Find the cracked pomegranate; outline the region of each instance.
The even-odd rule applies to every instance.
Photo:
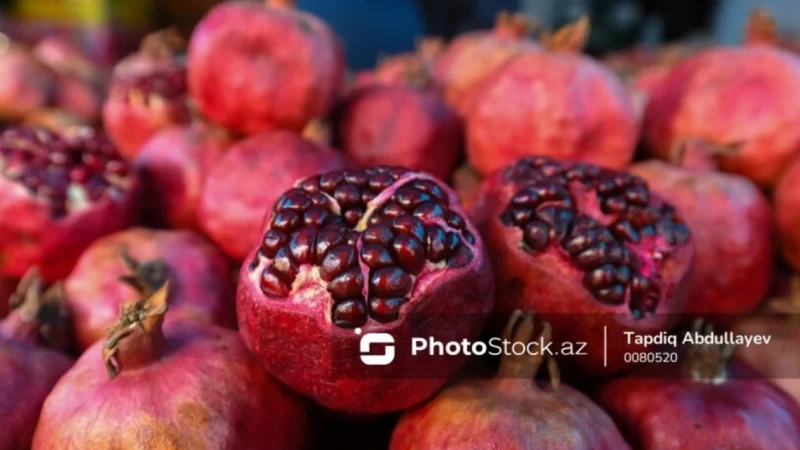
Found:
[[[786,169],[775,189],[773,200],[776,226],[780,243],[779,247],[783,257],[795,270],[800,271],[800,156]]]
[[[360,170],[329,172],[301,180],[276,201],[262,241],[249,253],[240,275],[237,303],[240,331],[246,343],[279,380],[328,408],[358,414],[398,411],[428,399],[465,361],[465,356],[427,359],[411,356],[409,345],[412,336],[431,336],[443,342],[477,337],[493,304],[493,278],[481,239],[461,208],[453,192],[440,181],[428,174],[384,166]],[[365,366],[358,360],[360,335],[352,329],[390,334],[399,347],[392,366]]]
[[[294,450],[302,448],[307,434],[307,415],[302,401],[271,378],[242,343],[238,335],[233,331],[193,321],[183,321],[162,327],[167,308],[168,282],[150,296],[127,304],[105,341],[94,344],[59,381],[45,402],[34,437],[32,448],[36,450],[57,449],[61,450],[86,449],[101,441],[105,447],[138,450],[161,448],[190,449],[209,448]]]
[[[6,43],[0,51],[0,114],[1,119],[15,121],[34,111],[45,107],[52,103],[56,90],[57,77],[51,70],[35,58],[30,50],[16,44],[10,44]]]
[[[430,75],[437,60],[446,47],[443,40],[436,38],[426,38],[418,41],[416,51],[398,54],[381,60],[374,70],[363,71],[356,74],[354,82],[356,88],[378,85],[414,87],[431,87]]]
[[[697,140],[690,140],[678,147],[679,153],[674,158],[681,167],[655,160],[634,164],[630,171],[646,180],[651,190],[670,200],[687,224],[694,238],[695,256],[689,291],[684,312],[691,314],[728,314],[745,313],[755,309],[768,292],[774,273],[773,215],[769,201],[754,183],[745,177],[717,172],[712,168],[696,168],[691,165],[709,165],[697,160],[693,162],[691,153],[714,151],[713,147]]]
[[[20,278],[31,266],[38,266],[45,279],[52,280],[64,277],[70,272],[81,253],[96,239],[129,226],[138,214],[140,194],[138,178],[131,173],[127,164],[103,135],[89,128],[79,128],[68,134],[57,134],[42,128],[24,126],[8,128],[0,136],[0,274]]]
[[[521,157],[530,156],[548,156],[568,161],[581,161],[615,169],[625,168],[633,157],[638,138],[639,122],[629,94],[616,75],[596,61],[577,52],[588,35],[588,20],[582,19],[556,33],[550,40],[552,50],[524,53],[514,58],[497,71],[482,85],[466,121],[467,153],[471,165],[482,175],[487,175]]]
[[[800,407],[789,397],[766,380],[759,378],[743,366],[735,362],[727,364],[733,348],[695,344],[690,346],[682,364],[669,366],[662,364],[643,368],[624,377],[613,380],[600,387],[596,398],[615,420],[632,445],[642,450],[745,449],[791,450],[800,448]],[[709,328],[702,332],[699,326],[692,331],[708,337]]]
[[[171,281],[170,312],[166,321],[193,319],[232,328],[235,324],[234,288],[230,276],[230,268],[224,255],[201,236],[188,231],[161,231],[136,228],[120,232],[98,240],[83,253],[76,266],[65,282],[65,296],[74,318],[73,325],[79,350],[84,350],[105,336],[108,329],[116,320],[122,304],[137,293],[154,291],[168,276]],[[128,283],[120,283],[121,276]]]
[[[390,450],[477,450],[491,448],[553,450],[618,450],[631,449],[607,414],[582,393],[560,382],[558,367],[553,359],[548,359],[549,385],[534,379],[545,357],[539,354],[531,355],[504,355],[498,374],[494,379],[461,382],[447,388],[427,403],[403,414],[391,438]],[[504,340],[526,344],[537,342],[544,346],[551,341],[550,325],[545,321],[540,335],[534,335],[534,315],[516,312],[507,326]]]
[[[669,313],[680,313],[684,303],[693,251],[689,230],[672,206],[653,194],[644,180],[634,175],[582,163],[562,163],[546,157],[532,157],[523,159],[485,179],[472,215],[484,238],[495,271],[497,291],[497,313],[509,314],[516,309],[536,310],[552,323],[557,338],[570,342],[587,342],[587,355],[565,360],[576,363],[587,372],[611,372],[624,367],[623,353],[633,351],[634,346],[626,344],[623,331],[634,331],[640,334],[658,333],[673,326],[676,318]],[[604,326],[608,333],[608,360],[604,362],[604,348],[597,336],[604,336]]]
[[[124,59],[114,69],[108,97],[103,108],[103,121],[107,132],[125,157],[132,160],[148,140],[159,131],[173,125],[189,123],[190,117],[188,102],[187,72],[185,58],[179,54],[183,49],[184,43],[173,29],[153,33],[144,39],[139,52]]]
[[[344,56],[334,32],[325,22],[313,15],[296,10],[292,0],[267,0],[264,4],[237,2],[227,2],[213,8],[198,24],[191,38],[188,57],[190,90],[200,109],[209,119],[237,133],[247,135],[277,129],[285,129],[300,132],[311,119],[326,116],[338,98],[344,82]],[[237,74],[227,77],[222,73]]]
[[[290,188],[296,180],[323,171],[342,169],[346,164],[340,153],[305,140],[291,131],[273,131],[252,136],[233,145],[209,173],[202,191],[198,210],[200,225],[207,235],[234,260],[243,261],[255,242],[259,242],[262,233],[265,214],[286,189]]]

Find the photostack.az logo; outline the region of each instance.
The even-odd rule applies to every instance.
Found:
[[[395,357],[395,352],[394,339],[392,335],[385,333],[367,333],[362,336],[360,340],[360,356],[361,360],[365,365],[374,366],[385,366],[391,363]],[[371,348],[375,344],[382,344],[383,349],[383,353],[379,354],[372,353]],[[361,334],[361,329],[358,328],[355,330],[356,334]]]

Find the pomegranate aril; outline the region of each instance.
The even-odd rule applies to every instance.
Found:
[[[446,200],[446,196],[440,187],[433,182],[429,180],[418,180],[413,183],[414,187],[422,191],[430,194],[434,197],[440,200]]]
[[[606,261],[607,244],[600,242],[595,242],[586,249],[577,255],[574,259],[575,264],[581,269],[586,270],[593,268]]]
[[[346,171],[344,175],[345,181],[348,183],[355,185],[359,187],[363,187],[367,185],[368,179],[365,173],[360,171]]]
[[[461,243],[461,237],[457,233],[453,232],[448,232],[446,239],[446,244],[448,252],[452,253]]]
[[[284,232],[289,233],[291,232],[299,226],[301,222],[301,218],[296,211],[289,210],[281,211],[274,215],[272,221],[272,227]]]
[[[453,253],[448,260],[448,267],[455,269],[462,268],[468,266],[472,262],[473,258],[473,254],[471,250],[464,245],[459,245],[453,252]]]
[[[289,236],[285,233],[275,229],[269,229],[265,235],[261,248],[265,256],[269,258],[273,258],[279,249],[289,240]]]
[[[283,280],[289,283],[293,282],[298,272],[298,267],[291,257],[291,251],[285,246],[279,249],[272,262],[272,270]]]
[[[346,224],[350,226],[356,226],[359,222],[363,216],[364,212],[362,208],[358,207],[354,207],[345,211],[343,215]]]
[[[319,207],[312,207],[307,210],[303,215],[303,221],[306,226],[313,227],[318,229],[323,227],[327,222],[330,217],[329,211]]]
[[[390,174],[386,173],[379,173],[369,178],[368,185],[370,189],[376,192],[380,192],[382,191],[394,183],[395,179]]]
[[[470,245],[474,245],[476,241],[474,235],[470,232],[465,230],[461,232],[463,233],[462,234],[465,242],[469,243]]]
[[[384,298],[380,297],[374,297],[369,299],[369,315],[378,322],[390,322],[399,318],[400,307],[405,303],[406,299],[401,297]]]
[[[381,297],[401,297],[410,293],[413,281],[410,275],[397,267],[387,267],[373,271],[370,275],[370,292]]]
[[[400,234],[394,241],[392,245],[393,252],[396,260],[402,269],[414,275],[418,274],[424,267],[426,259],[425,249],[423,243],[418,239],[410,235],[404,234]]]
[[[299,184],[300,188],[307,192],[312,193],[318,192],[320,189],[320,176],[313,176],[302,180]]]
[[[549,239],[550,229],[548,225],[535,219],[527,224],[523,232],[523,240],[529,247],[535,251],[543,250],[549,243]]]
[[[395,217],[392,221],[392,228],[397,232],[403,232],[407,234],[410,234],[416,237],[421,241],[425,239],[425,228],[423,223],[418,219],[412,216],[404,215],[403,216]]]
[[[364,300],[360,299],[350,299],[334,303],[332,310],[331,316],[333,324],[339,327],[346,328],[356,328],[366,323],[367,317],[367,309]]]
[[[314,258],[314,253],[317,233],[315,229],[311,228],[302,228],[293,234],[289,246],[294,261],[300,264],[312,263]]]
[[[645,206],[650,202],[649,193],[646,187],[640,184],[636,184],[629,187],[625,190],[624,196],[626,201],[632,204],[640,206]]]
[[[356,297],[362,295],[363,283],[363,276],[359,266],[349,268],[328,283],[327,288],[335,299],[339,300]]]
[[[616,268],[610,264],[604,264],[596,268],[586,272],[584,276],[584,284],[589,288],[609,286],[615,282],[616,278]]]
[[[362,203],[366,204],[372,201],[378,195],[374,192],[365,190],[361,192],[361,199]]]
[[[327,192],[332,193],[336,186],[344,180],[343,174],[340,172],[329,172],[320,176],[319,185],[321,189]]]
[[[288,210],[303,211],[312,206],[312,202],[308,195],[301,191],[288,195],[281,196],[283,197],[278,201],[277,210]]]
[[[433,262],[436,263],[447,257],[448,253],[446,238],[446,233],[439,227],[435,225],[431,225],[425,228],[426,238],[425,240],[428,259]]]
[[[357,261],[355,248],[349,245],[343,244],[336,246],[329,250],[323,259],[320,268],[320,277],[325,281],[330,281],[347,269],[355,265]]]
[[[612,304],[616,305],[624,303],[625,297],[625,290],[624,286],[618,284],[607,288],[600,288],[595,291],[595,295],[597,299],[605,303]]]
[[[260,282],[261,290],[267,295],[274,298],[277,297],[279,298],[288,296],[290,291],[289,286],[278,277],[278,275],[270,270],[263,270]]]
[[[393,218],[402,216],[406,214],[406,211],[400,204],[392,202],[388,202],[383,208],[383,214],[387,217]]]
[[[617,196],[611,196],[602,200],[601,204],[601,208],[604,213],[609,214],[614,214],[622,212],[627,206],[627,205],[623,197]]]
[[[395,261],[387,248],[380,244],[374,243],[368,243],[363,246],[361,250],[361,257],[365,264],[372,269],[377,269],[394,265]]]
[[[320,264],[325,256],[329,249],[344,242],[343,232],[327,227],[318,234],[316,246],[315,259],[315,263]]]
[[[538,205],[539,201],[539,197],[535,189],[531,187],[527,187],[522,189],[513,196],[511,200],[511,204],[516,206],[529,207],[534,207]]]
[[[340,183],[334,190],[332,194],[334,198],[341,206],[346,207],[358,206],[361,199],[361,192],[356,186],[346,183]]]
[[[640,235],[638,231],[636,231],[631,223],[625,220],[619,220],[611,225],[610,229],[615,236],[619,239],[630,242],[638,243],[640,239]]]
[[[447,221],[448,224],[453,227],[460,230],[464,228],[466,224],[465,223],[464,219],[460,216],[456,214],[451,212],[448,216]]]
[[[364,230],[362,240],[367,243],[378,243],[388,247],[394,238],[394,234],[389,226],[383,225],[373,225]]]
[[[413,214],[414,216],[423,221],[431,221],[436,219],[440,219],[444,218],[447,213],[441,204],[437,202],[432,201],[428,201],[419,205],[414,211]]]

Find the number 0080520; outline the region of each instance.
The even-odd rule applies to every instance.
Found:
[[[624,355],[624,363],[676,363],[678,359],[678,355],[677,352],[626,352]]]

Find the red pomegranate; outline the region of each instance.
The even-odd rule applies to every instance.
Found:
[[[167,448],[184,449],[208,448],[286,450],[302,449],[307,436],[307,418],[303,402],[272,379],[242,343],[234,331],[192,321],[176,322],[172,325],[162,326],[167,308],[167,283],[149,297],[127,304],[105,341],[94,344],[60,380],[45,401],[33,441],[32,450],[56,449],[65,450],[92,448],[97,442],[108,448],[143,449]]]
[[[77,129],[68,134],[57,134],[43,128],[25,127],[13,127],[5,130],[0,137],[0,255],[0,274],[19,278],[32,266],[38,266],[45,280],[54,280],[65,276],[70,272],[81,253],[96,239],[129,226],[138,214],[140,192],[138,178],[130,172],[128,165],[103,135],[89,128]]]
[[[139,52],[124,59],[114,69],[108,97],[102,111],[105,128],[124,156],[130,160],[134,159],[144,144],[158,131],[174,125],[188,123],[190,119],[188,96],[186,65],[185,58],[180,54],[185,44],[175,30],[170,29],[153,33],[143,40]]]
[[[695,256],[689,291],[684,312],[692,314],[726,314],[745,313],[755,309],[768,292],[774,273],[773,215],[769,201],[754,183],[742,176],[716,172],[701,160],[702,154],[715,149],[699,140],[691,140],[677,147],[675,158],[678,166],[655,160],[636,163],[630,171],[646,180],[651,190],[672,203],[685,221],[694,236]]]
[[[426,404],[403,414],[392,436],[390,450],[477,450],[491,448],[553,450],[618,450],[631,449],[607,414],[582,393],[560,382],[558,367],[553,359],[548,360],[550,381],[547,385],[534,379],[546,356],[538,354],[504,355],[498,374],[494,379],[461,382],[447,388]],[[534,334],[534,316],[517,311],[509,323],[503,338],[510,343],[548,345],[551,337],[550,325],[545,321],[540,335]]]
[[[209,173],[200,197],[198,213],[201,227],[209,237],[233,259],[241,262],[262,234],[265,213],[270,209],[277,199],[299,179],[323,171],[342,169],[346,163],[339,153],[305,140],[292,132],[284,131],[273,131],[252,136],[230,147],[225,155]]]
[[[231,136],[219,129],[198,120],[188,125],[166,129],[158,133],[142,147],[134,163],[134,167],[141,176],[144,185],[145,195],[149,200],[143,207],[147,222],[160,226],[166,225],[175,228],[199,230],[198,207],[203,186],[208,174],[223,156],[225,150],[232,142]]]
[[[780,243],[779,247],[784,258],[795,270],[800,271],[800,157],[798,157],[789,166],[779,180],[774,192],[773,201],[775,212],[775,220]]]
[[[632,159],[638,137],[639,125],[630,96],[618,78],[609,70],[594,60],[580,54],[575,50],[588,34],[588,20],[584,18],[555,34],[550,40],[553,50],[525,53],[516,57],[494,73],[484,84],[477,96],[466,122],[467,152],[471,164],[480,174],[487,175],[521,157],[530,156],[548,156],[568,161],[581,161],[616,169],[623,169]]]
[[[188,58],[190,91],[203,114],[213,121],[235,132],[248,135],[275,129],[287,129],[299,132],[312,119],[326,116],[337,99],[344,82],[344,56],[334,32],[325,22],[313,15],[295,10],[293,0],[267,0],[264,4],[237,2],[227,2],[213,8],[197,25],[190,41]],[[223,76],[226,72],[237,76]]]
[[[232,328],[235,324],[234,288],[230,276],[230,266],[222,253],[199,235],[188,231],[163,231],[134,228],[99,239],[83,253],[76,266],[65,282],[65,296],[74,318],[74,329],[79,349],[84,350],[105,336],[108,329],[116,320],[122,304],[140,291],[148,292],[158,288],[167,276],[171,281],[169,323],[176,320],[193,319]]]
[[[0,409],[0,422],[4,431],[0,434],[0,450],[13,450],[30,448],[42,405],[50,391],[62,375],[71,366],[72,361],[61,353],[42,345],[44,338],[55,337],[55,333],[63,324],[64,312],[53,289],[43,292],[41,279],[32,271],[22,281],[19,292],[14,299],[15,309],[7,318],[0,322],[0,396],[3,400]]]
[[[374,70],[363,71],[356,74],[354,82],[356,88],[378,85],[415,87],[431,87],[431,74],[435,64],[446,47],[444,41],[438,38],[425,38],[418,41],[416,51],[403,53],[383,58]]]
[[[453,40],[441,54],[434,67],[433,75],[437,85],[441,86],[446,100],[462,117],[466,117],[474,102],[474,98],[482,83],[495,71],[517,55],[541,49],[538,44],[528,38],[532,24],[521,15],[500,12],[493,30],[465,33]]]
[[[800,150],[800,129],[792,125],[800,119],[800,104],[788,100],[800,94],[800,59],[794,55],[751,37],[748,45],[741,47],[718,47],[701,52],[679,64],[653,93],[645,116],[644,134],[652,154],[667,159],[673,147],[688,138],[701,138],[716,144],[735,147],[737,151],[719,158],[720,166],[723,170],[744,175],[763,187],[773,187],[779,175]],[[752,20],[764,20],[755,13]]]
[[[100,69],[85,52],[69,40],[59,36],[46,36],[37,42],[32,50],[35,57],[40,61],[57,72],[63,74],[71,74],[87,80],[96,79],[101,77]]]
[[[790,398],[766,380],[757,377],[745,367],[735,362],[727,364],[732,348],[725,346],[693,344],[681,365],[645,367],[628,375],[611,381],[600,387],[596,398],[615,420],[631,444],[642,450],[747,449],[791,450],[800,448],[800,407]],[[688,333],[698,336],[709,337],[709,331],[702,332],[697,327]]]
[[[638,350],[634,345],[629,345],[623,332],[633,331],[639,334],[655,334],[672,328],[685,300],[693,251],[689,230],[673,207],[651,192],[646,181],[634,175],[582,163],[566,164],[544,157],[522,159],[489,177],[483,183],[472,215],[485,240],[495,273],[497,290],[497,313],[510,314],[516,309],[535,310],[552,323],[557,338],[569,342],[585,342],[587,355],[564,360],[592,373],[609,373],[625,367],[624,353]],[[608,352],[604,353],[603,336],[607,330]]]
[[[377,167],[360,170],[330,172],[300,180],[276,202],[262,240],[249,254],[241,271],[237,296],[238,325],[245,342],[272,374],[294,389],[330,409],[359,414],[378,413],[405,409],[427,399],[466,361],[465,357],[426,358],[411,355],[411,337],[429,336],[438,341],[457,341],[478,336],[493,303],[493,278],[481,239],[450,189],[431,175],[400,168]],[[392,365],[372,366],[359,362],[359,345],[361,333],[387,333],[397,347]]]
[[[0,103],[0,118],[13,121],[18,120],[27,114],[47,106],[53,102],[56,91],[57,78],[55,73],[35,58],[30,50],[17,44],[11,44],[6,40],[0,51]]]
[[[342,150],[357,164],[363,167],[378,165],[398,165],[414,170],[426,171],[442,179],[448,179],[458,160],[462,143],[462,124],[460,119],[433,90],[398,86],[372,86],[355,91],[342,107],[338,128],[338,136]]]

